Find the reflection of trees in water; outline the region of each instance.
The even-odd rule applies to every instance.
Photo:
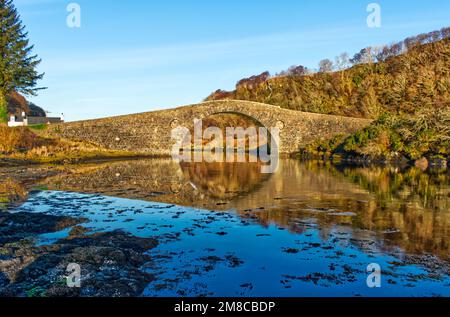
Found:
[[[388,168],[345,168],[339,170],[329,164],[307,162],[303,164],[283,162],[282,175],[275,175],[257,196],[244,198],[239,204],[235,204],[242,216],[256,217],[257,221],[264,225],[275,223],[294,232],[302,231],[306,227],[304,220],[316,222],[325,238],[327,230],[330,231],[337,224],[346,224],[356,229],[368,229],[383,235],[387,242],[413,253],[430,252],[448,258],[450,247],[449,235],[450,223],[448,174],[436,173],[427,174],[412,168],[403,172]],[[251,205],[253,209],[259,206],[273,206],[262,210],[258,210],[251,213],[245,212],[243,207]],[[283,190],[273,190],[277,183],[283,182]],[[265,200],[256,197],[273,197]],[[353,212],[355,216],[346,213]],[[335,214],[341,212],[341,217]],[[272,199],[280,196],[278,200]]]
[[[417,168],[411,168],[401,171],[397,168],[391,167],[373,167],[369,168],[344,168],[341,172],[346,178],[375,194],[384,203],[400,199],[405,201],[416,200],[421,206],[432,209],[441,210],[449,210],[449,204],[450,190],[449,183],[450,179],[449,174],[445,171],[432,171],[425,173]]]
[[[391,228],[399,229],[398,233],[391,234],[389,238],[399,243],[409,252],[425,252],[438,253],[449,259],[450,249],[450,242],[448,238],[450,234],[450,197],[449,174],[445,171],[432,171],[425,173],[416,168],[411,168],[401,171],[395,168],[347,168],[342,173],[348,179],[373,193],[377,199],[370,201],[369,207],[361,221],[364,226],[371,225],[371,229],[384,230]]]

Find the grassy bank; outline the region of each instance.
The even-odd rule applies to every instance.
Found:
[[[395,115],[386,113],[381,116],[369,126],[358,132],[349,136],[338,136],[330,140],[320,140],[301,149],[298,156],[305,157],[316,157],[336,159],[342,159],[391,162],[417,163],[420,159],[425,165],[425,160],[440,165],[445,165],[450,156],[450,106],[421,108],[413,115]]]
[[[0,125],[0,165],[39,164],[62,163],[75,163],[99,159],[114,158],[123,158],[143,156],[137,153],[124,151],[109,150],[88,142],[77,142],[56,138],[43,137],[41,132],[46,128],[41,126],[31,127],[24,127],[10,128],[6,126]]]

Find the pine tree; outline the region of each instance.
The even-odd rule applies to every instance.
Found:
[[[18,13],[12,1],[13,0],[0,0],[0,120],[4,120],[7,115],[7,107],[6,98],[11,92],[16,91],[28,95],[36,95],[37,91],[44,88],[36,88],[37,83],[44,75],[37,72],[36,68],[41,61],[37,56],[32,54],[33,46],[29,45],[28,34],[23,26]]]
[[[6,122],[8,119],[7,103],[6,100],[0,92],[0,123],[2,122]]]

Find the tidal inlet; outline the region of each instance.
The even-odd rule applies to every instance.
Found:
[[[12,296],[108,296],[194,297],[203,296],[237,297],[352,296],[448,296],[448,270],[449,252],[448,233],[450,219],[448,195],[450,191],[447,173],[425,173],[416,168],[401,170],[390,167],[338,167],[318,162],[302,162],[295,159],[281,159],[276,174],[261,174],[259,163],[175,163],[170,159],[138,159],[134,160],[83,164],[66,167],[18,167],[2,168],[2,194],[17,202],[12,205],[5,203],[1,214],[2,294]],[[81,287],[67,288],[67,266],[76,262],[81,268]],[[379,265],[381,279],[369,279],[375,271],[370,265]]]

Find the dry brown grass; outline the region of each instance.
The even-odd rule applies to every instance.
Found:
[[[68,163],[91,159],[102,158],[107,158],[137,156],[137,154],[128,152],[108,150],[87,142],[77,142],[56,138],[50,138],[33,131],[26,127],[11,128],[4,126],[0,126],[0,159],[39,163],[55,163],[66,162]]]
[[[40,137],[35,134],[27,128],[24,127],[10,128],[6,126],[0,126],[0,154],[11,154],[17,152],[23,152],[36,147],[40,147],[45,145],[49,145],[55,143],[50,140],[47,140]]]

